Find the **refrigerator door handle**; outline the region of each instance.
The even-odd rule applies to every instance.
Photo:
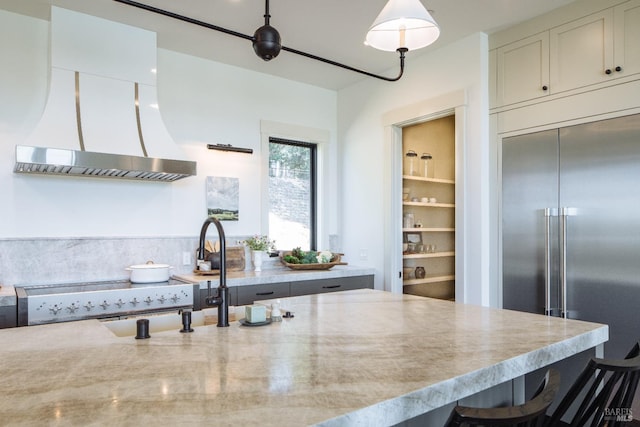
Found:
[[[561,311],[560,316],[563,318],[569,318],[567,294],[567,229],[568,217],[577,215],[577,208],[563,207],[560,212],[560,271],[561,293],[560,297],[561,305]]]
[[[552,273],[551,244],[551,217],[558,216],[558,209],[554,208],[544,208],[545,224],[545,315],[550,316],[554,315],[551,301],[551,277]]]

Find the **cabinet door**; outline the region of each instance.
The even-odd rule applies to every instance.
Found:
[[[280,283],[257,285],[237,286],[237,305],[245,305],[252,304],[256,301],[268,299],[281,298],[289,297],[289,282]]]
[[[637,44],[640,39],[640,0],[632,0],[614,8],[614,13],[615,35],[614,41],[615,45],[615,53],[614,72],[616,76],[620,77],[634,74],[640,72],[640,49]]]
[[[547,95],[549,82],[549,32],[544,32],[496,49],[497,75],[497,105],[506,105]]]
[[[610,80],[612,75],[607,73],[608,69],[610,74],[613,67],[613,8],[598,13],[590,15],[550,30],[550,92],[553,94]]]

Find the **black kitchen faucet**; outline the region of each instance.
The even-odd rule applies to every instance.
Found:
[[[208,217],[203,224],[201,229],[199,241],[198,260],[204,260],[205,254],[205,238],[208,227],[212,222],[216,226],[220,245],[220,273],[219,286],[214,297],[211,292],[211,280],[208,281],[208,292],[204,303],[208,306],[218,306],[218,318],[217,327],[229,327],[228,319],[229,305],[229,291],[226,285],[226,244],[224,231],[220,221],[213,217]],[[196,261],[196,265],[200,264]]]

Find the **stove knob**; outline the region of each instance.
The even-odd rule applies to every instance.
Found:
[[[71,305],[67,307],[67,309],[69,312],[70,313],[74,313],[80,308],[75,303],[71,303]]]
[[[104,310],[106,310],[110,305],[105,299],[100,305],[103,309]]]
[[[150,296],[146,296],[148,297],[144,299],[144,302],[148,305],[150,305],[153,301]]]
[[[92,301],[88,301],[86,305],[83,306],[85,307],[87,311],[91,311],[92,308],[95,307],[91,302]]]
[[[136,304],[139,304],[140,300],[139,302],[135,296],[133,299],[133,300],[130,301],[130,305],[131,303],[134,307],[138,305]]]
[[[117,305],[119,309],[120,308],[125,304],[122,300],[123,299],[120,299],[114,304]]]
[[[163,303],[167,300],[166,299],[163,294],[162,296],[161,294],[160,298],[157,299],[161,304],[165,304]]]
[[[62,309],[62,307],[58,307],[57,303],[56,305],[53,306],[55,307],[49,308],[49,310],[52,314],[57,315]]]
[[[173,302],[173,303],[177,303],[180,299],[177,294],[174,294],[174,296],[170,298]]]

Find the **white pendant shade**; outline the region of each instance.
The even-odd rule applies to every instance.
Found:
[[[372,25],[366,36],[366,44],[380,50],[389,51],[395,51],[401,47],[413,50],[430,45],[439,37],[440,30],[436,22],[419,0],[389,0]]]

